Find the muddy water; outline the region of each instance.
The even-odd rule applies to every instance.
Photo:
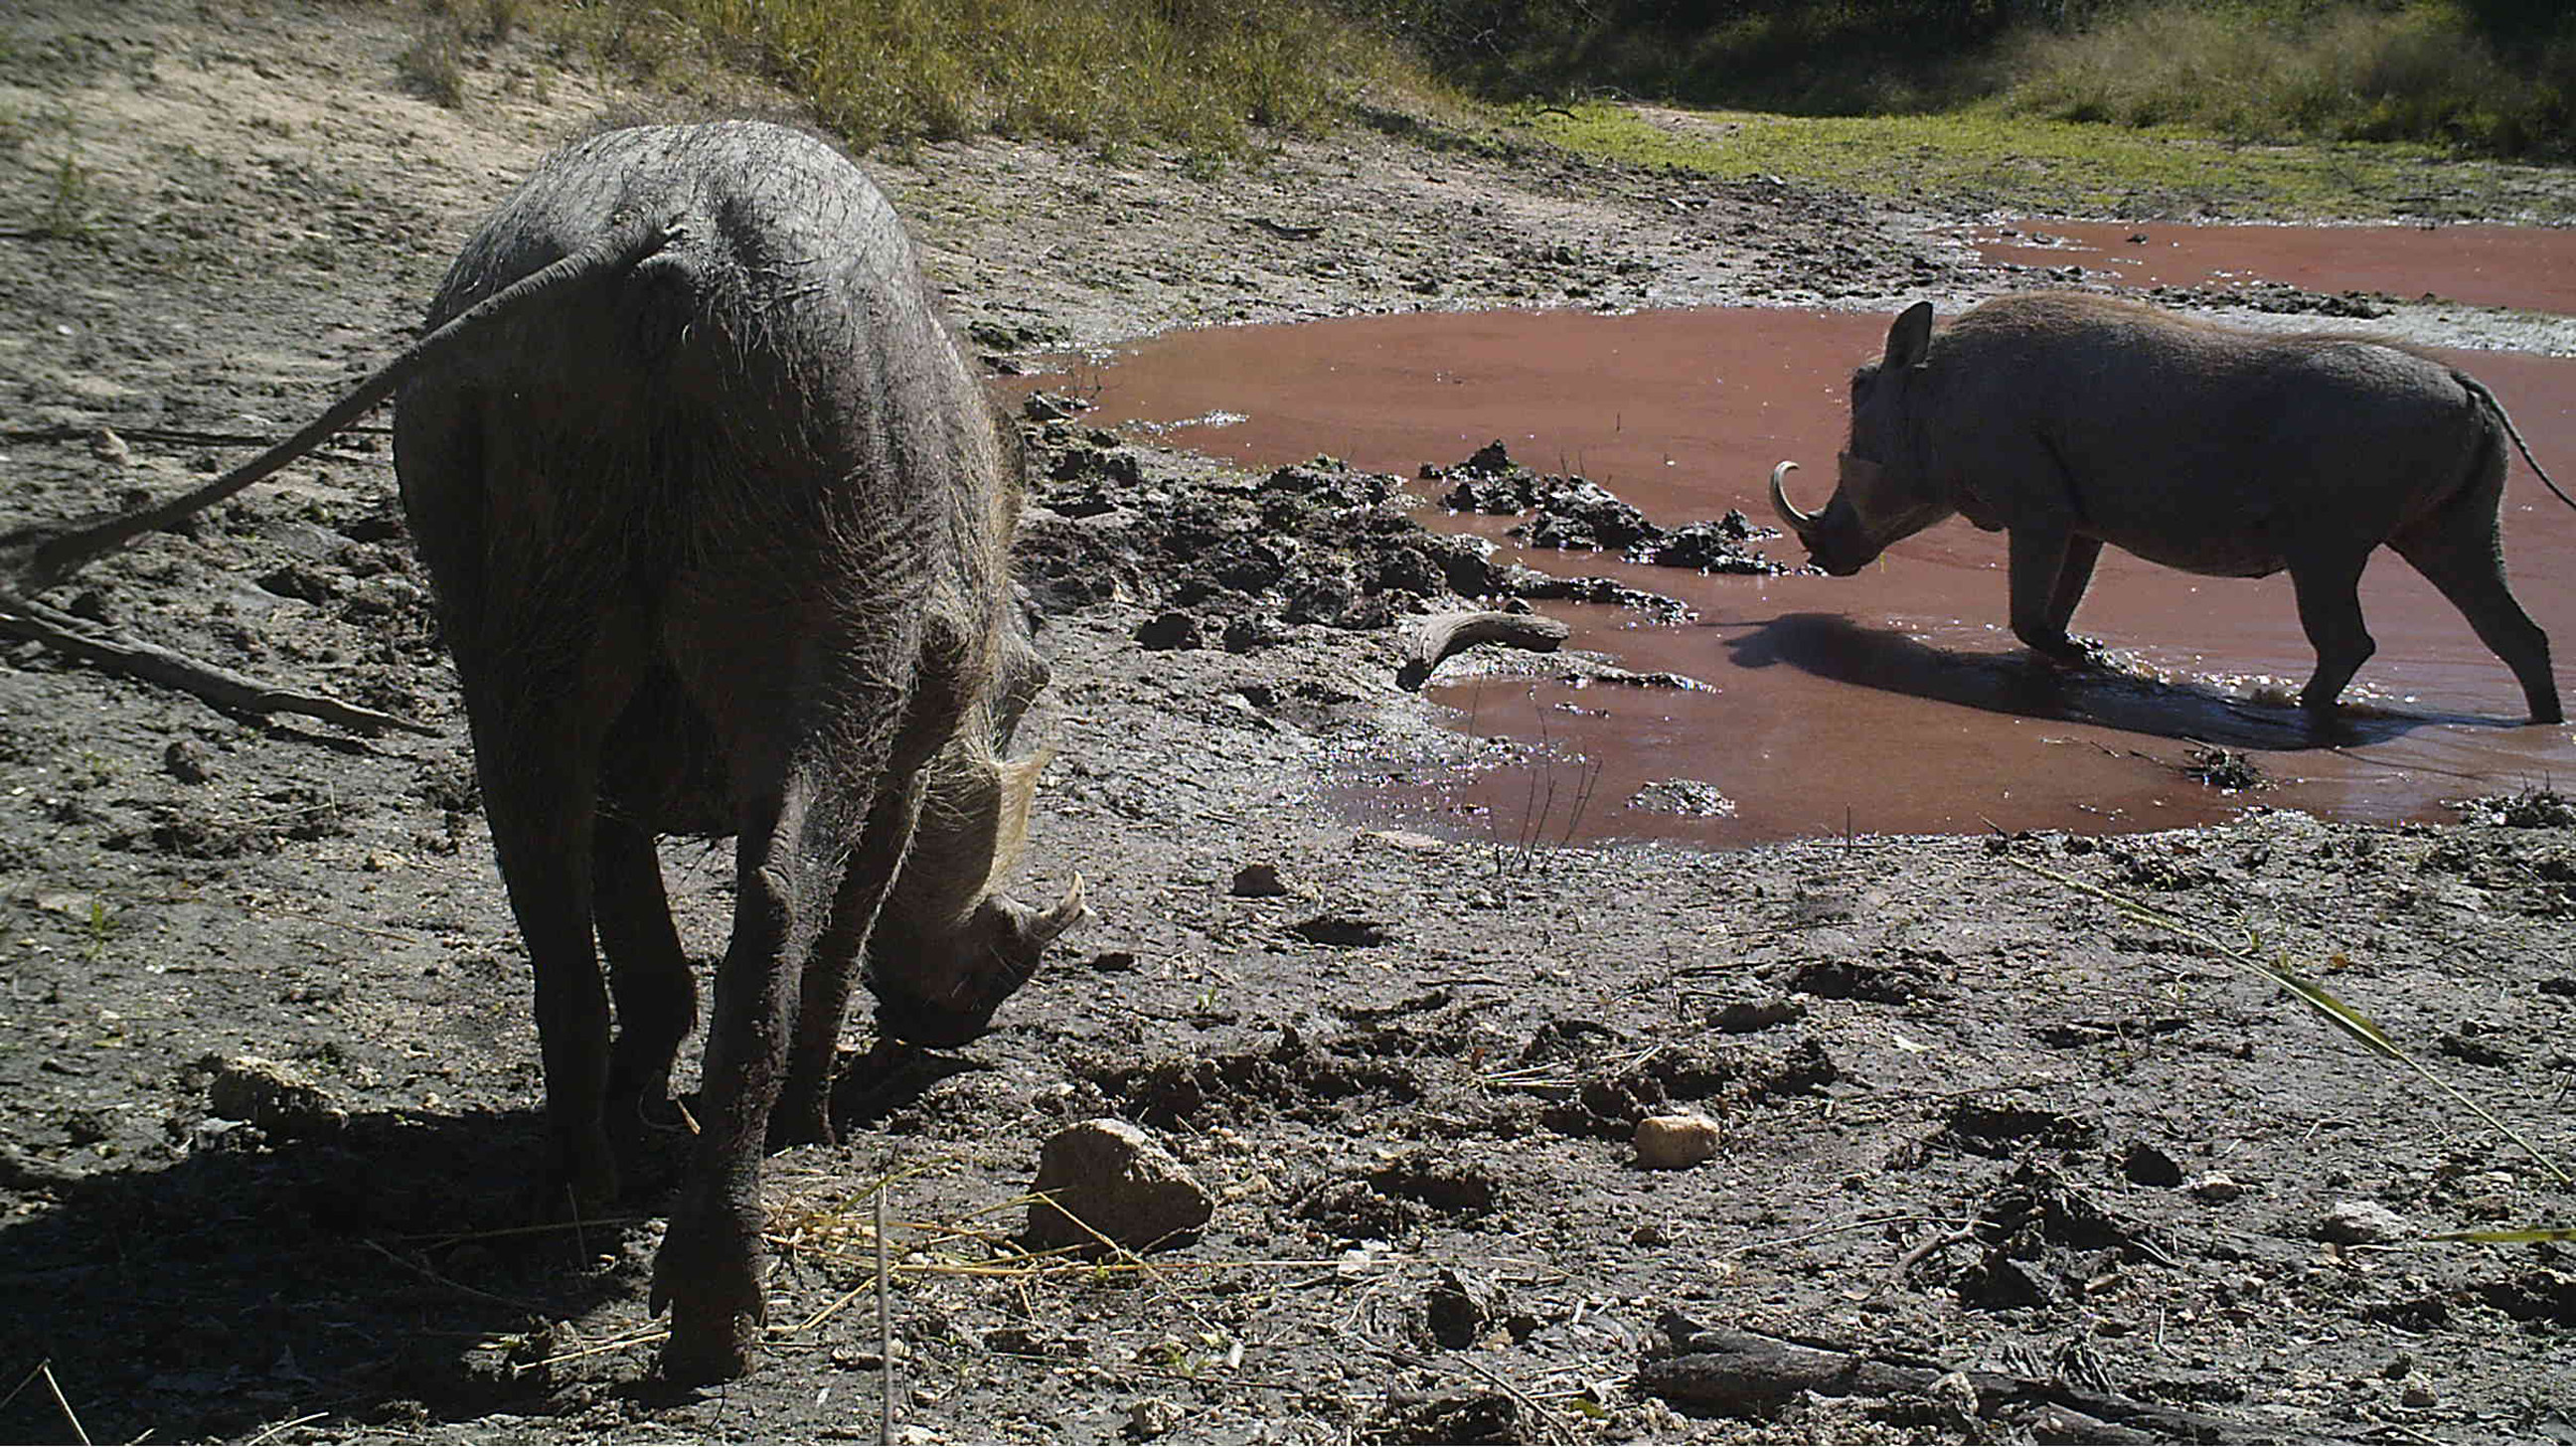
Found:
[[[2083,267],[2088,279],[2126,286],[2217,286],[2270,281],[2319,292],[2369,291],[2407,300],[2429,297],[2460,303],[2576,314],[2576,237],[2564,230],[2494,226],[2357,226],[2326,229],[2256,225],[2202,226],[2042,221],[2017,221],[1967,229],[1965,236],[1987,260],[2043,268]]]
[[[2381,821],[2449,817],[2441,801],[2576,778],[2576,739],[2566,727],[2524,727],[2520,689],[2447,602],[2384,551],[2366,575],[2363,602],[2380,650],[2346,695],[2352,718],[2340,737],[2316,738],[2289,701],[2313,664],[2286,581],[2195,579],[2107,552],[2076,629],[2117,649],[2120,672],[2064,674],[2033,663],[2004,628],[2003,541],[1955,520],[1901,545],[1860,576],[1715,577],[1508,544],[1504,520],[1455,517],[1449,523],[1504,541],[1506,555],[1558,574],[1609,576],[1687,601],[1695,620],[1660,626],[1618,609],[1549,605],[1578,629],[1572,646],[1609,652],[1630,669],[1700,679],[1701,691],[1496,679],[1433,687],[1468,732],[1495,742],[1472,768],[1374,776],[1353,795],[1372,816],[1519,843],[1642,835],[1717,845],[1818,834],[2044,828],[2135,830],[2211,821],[2258,802]],[[1884,317],[1739,310],[1605,316],[1557,313],[1432,314],[1174,334],[1098,371],[1104,419],[1162,424],[1171,440],[1258,467],[1325,453],[1409,477],[1423,461],[1454,463],[1493,438],[1540,471],[1583,473],[1669,526],[1738,509],[1765,518],[1764,479],[1774,459],[1802,458],[1809,506],[1830,490],[1849,365],[1879,350]],[[2576,651],[2576,521],[2518,465],[2508,485],[2507,550],[2519,596],[2568,656]],[[2576,480],[2576,362],[2484,353],[2462,358],[2504,398],[2537,452]],[[2221,792],[2181,771],[2202,744],[2245,752],[2279,787],[2257,794]],[[1765,546],[1788,562],[1801,552],[1785,537]]]

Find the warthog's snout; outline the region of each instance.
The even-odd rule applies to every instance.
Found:
[[[949,946],[956,963],[937,973],[946,993],[924,992],[872,969],[866,981],[877,998],[877,1021],[881,1034],[926,1048],[953,1049],[970,1043],[988,1032],[997,1009],[1032,978],[1045,949],[1068,930],[1093,918],[1078,877],[1062,901],[1042,911],[994,894],[981,901]]]
[[[1876,556],[1877,549],[1867,546],[1852,523],[1848,494],[1855,481],[1875,478],[1877,466],[1847,454],[1840,458],[1843,480],[1833,500],[1821,514],[1802,513],[1789,499],[1785,490],[1785,475],[1798,469],[1796,462],[1784,460],[1773,467],[1768,490],[1776,514],[1806,547],[1811,563],[1833,576],[1848,576],[1857,572]]]

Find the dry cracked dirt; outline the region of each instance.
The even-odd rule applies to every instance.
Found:
[[[2576,1440],[2576,1270],[2562,1245],[2438,1242],[2438,1232],[2568,1224],[2576,1187],[2244,965],[2284,962],[2321,980],[2560,1163],[2576,1159],[2564,1088],[2576,1056],[2576,814],[2544,788],[2468,812],[2456,827],[2361,828],[2257,809],[2229,826],[2165,836],[1821,839],[1720,854],[1391,831],[1335,811],[1333,793],[1376,763],[1468,753],[1397,680],[1406,618],[1487,580],[1383,479],[1322,463],[1263,476],[1054,422],[1021,552],[1057,683],[1031,725],[1059,750],[1033,831],[1030,895],[1085,877],[1098,914],[971,1048],[873,1061],[844,1102],[847,1142],[774,1158],[770,1345],[754,1377],[705,1393],[658,1386],[645,1295],[661,1205],[578,1231],[528,1230],[544,1147],[524,961],[490,859],[453,680],[400,518],[381,417],[270,483],[96,565],[45,600],[103,629],[422,722],[420,735],[234,712],[20,641],[0,661],[0,1438],[386,1442],[874,1439],[887,1398],[902,1441]],[[691,113],[563,60],[535,33],[477,51],[454,109],[405,89],[413,11],[344,0],[13,0],[0,24],[0,462],[10,527],[176,491],[301,421],[405,339],[459,239],[543,150],[609,120]],[[962,326],[990,355],[1097,345],[1172,325],[1421,306],[1884,302],[1999,283],[1905,208],[1807,188],[1608,169],[1389,115],[1244,165],[978,140],[870,163],[915,226]],[[1135,1123],[1179,1159],[1215,1207],[1197,1238],[1124,1261],[1030,1258],[1016,1245],[1042,1140],[1103,1114]],[[731,890],[722,847],[672,842],[665,865],[693,952],[718,951]],[[1640,1118],[1702,1116],[1714,1154],[1686,1170],[1639,1165]],[[887,1187],[891,1356],[880,1349],[870,1208]]]

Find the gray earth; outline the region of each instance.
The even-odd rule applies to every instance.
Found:
[[[44,598],[103,629],[424,723],[422,736],[229,713],[28,641],[0,647],[0,1298],[0,1438],[422,1441],[874,1438],[885,1402],[902,1440],[2576,1440],[2576,1274],[2562,1246],[2435,1241],[2437,1233],[2567,1224],[2576,1193],[2546,1165],[2250,968],[2312,976],[2559,1163],[2576,1160],[2563,1094],[2576,1001],[2576,811],[2545,789],[2479,808],[2457,827],[2362,828],[2261,810],[2226,828],[2154,836],[1819,840],[1718,855],[1394,832],[1336,813],[1330,798],[1374,762],[1464,756],[1419,697],[1396,686],[1406,616],[1487,580],[1393,503],[1394,481],[1319,464],[1258,478],[1082,427],[1051,424],[1021,558],[1058,683],[1029,726],[1060,750],[1032,834],[1028,896],[1085,878],[1099,916],[967,1050],[880,1051],[854,1021],[841,1144],[772,1159],[771,1341],[756,1376],[703,1394],[659,1387],[645,1293],[664,1200],[623,1221],[537,1231],[544,1145],[524,961],[490,861],[453,682],[395,503],[382,423]],[[0,43],[0,527],[68,517],[185,487],[305,418],[405,339],[459,239],[541,152],[606,120],[687,115],[564,62],[533,32],[476,54],[454,110],[404,88],[411,15],[309,0],[17,0]],[[994,357],[1105,343],[1182,323],[1532,302],[1619,306],[1750,300],[1868,306],[2008,285],[1895,206],[1799,187],[1619,171],[1393,120],[1224,169],[986,140],[871,164],[916,226],[962,325]],[[1205,1226],[1141,1257],[1087,1264],[1020,1245],[1043,1141],[1102,1114],[1139,1125],[1206,1193]],[[719,951],[730,894],[724,847],[672,842],[665,867],[693,951]],[[1714,1156],[1681,1170],[1639,1166],[1636,1122],[1686,1112],[1712,1122]],[[2556,341],[2564,321],[2429,308],[2406,325]],[[893,1278],[880,1348],[871,1197],[884,1185]],[[1750,1341],[1763,1371],[1721,1370]]]

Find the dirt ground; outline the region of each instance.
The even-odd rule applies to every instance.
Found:
[[[2441,1243],[2434,1233],[2572,1223],[2568,1182],[2221,951],[2310,972],[2561,1163],[2576,1160],[2564,1085],[2576,1060],[2576,811],[2541,789],[2439,828],[2367,829],[2258,809],[2226,828],[2156,836],[1816,840],[1732,853],[1537,847],[1502,824],[1435,839],[1337,815],[1328,797],[1374,763],[1471,755],[1397,679],[1404,616],[1479,583],[1474,556],[1419,530],[1387,480],[1318,464],[1264,478],[1055,423],[1021,552],[1057,683],[1031,725],[1061,750],[1035,824],[1025,895],[1086,879],[1098,914],[972,1048],[900,1060],[846,1099],[847,1143],[773,1159],[772,1342],[756,1376],[700,1394],[658,1386],[645,1295],[660,1210],[579,1232],[527,1231],[544,1151],[524,960],[491,863],[451,673],[399,518],[381,419],[179,532],[153,535],[45,600],[120,633],[426,723],[426,736],[237,715],[19,642],[0,651],[0,1392],[0,1439],[434,1442],[875,1438],[887,1389],[900,1440],[2576,1440],[2576,1271],[2562,1246]],[[458,241],[539,153],[609,117],[683,114],[562,66],[528,33],[477,59],[455,110],[405,90],[413,12],[333,0],[12,0],[0,44],[0,527],[181,489],[304,419],[405,339]],[[994,355],[1103,343],[1173,325],[1430,305],[1846,302],[1987,291],[2012,280],[1930,240],[1910,210],[1787,186],[1605,170],[1395,119],[1243,167],[982,141],[872,165],[915,225],[975,344]],[[1143,1125],[1215,1201],[1197,1239],[1104,1267],[1026,1259],[1012,1244],[1045,1137],[1102,1113]],[[724,849],[672,843],[665,867],[694,952],[718,952],[731,892]],[[1676,1110],[1714,1122],[1715,1155],[1686,1170],[1639,1166],[1636,1121]],[[878,1345],[869,1197],[889,1177],[892,1361]]]

